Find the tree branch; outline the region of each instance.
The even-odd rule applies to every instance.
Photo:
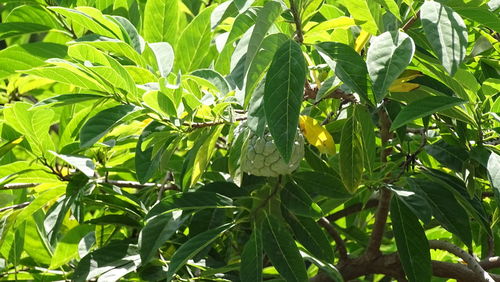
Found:
[[[324,228],[329,234],[332,237],[336,244],[336,248],[339,252],[339,256],[340,264],[344,263],[349,259],[345,243],[342,239],[339,234],[331,224],[326,218],[321,218],[318,220],[318,224]]]
[[[365,255],[369,258],[373,258],[380,255],[380,248],[387,219],[389,211],[389,207],[392,194],[387,188],[380,188],[380,198],[375,216],[375,222],[373,227],[372,232]]]
[[[446,241],[438,240],[429,240],[429,244],[430,248],[444,250],[449,252],[464,260],[467,264],[468,268],[472,270],[476,275],[476,277],[482,281],[492,282],[495,281],[491,276],[491,275],[484,270],[476,259],[471,255],[457,246],[453,244]]]
[[[295,0],[290,0],[290,10],[293,16],[294,21],[296,28],[296,41],[301,44],[303,43],[303,33],[301,19],[298,8],[296,5]]]
[[[378,206],[378,199],[370,199],[372,200],[368,200],[365,204],[360,203],[354,204],[341,210],[330,215],[325,218],[331,222],[332,222],[336,221],[341,218],[346,217],[353,214],[361,211],[367,209],[373,208]]]
[[[498,256],[493,256],[495,257],[490,257],[480,261],[479,263],[484,270],[487,270],[495,268],[500,268],[500,257]]]
[[[403,31],[407,31],[418,19],[420,16],[420,11],[418,11],[417,14],[408,20],[402,28]]]

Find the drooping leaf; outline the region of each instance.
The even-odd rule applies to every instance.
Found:
[[[417,218],[410,210],[398,197],[394,197],[391,202],[390,211],[394,234],[399,256],[404,270],[408,280],[414,282],[427,281],[431,281],[432,271],[429,245],[423,229]]]
[[[95,165],[91,159],[86,157],[79,156],[75,156],[60,154],[50,151],[52,154],[59,158],[78,169],[88,177],[91,178],[94,176]]]
[[[444,96],[430,96],[425,98],[415,101],[409,104],[403,108],[393,121],[391,126],[391,130],[394,130],[416,119],[420,118],[445,110],[452,108],[452,107],[466,103],[466,101],[454,97]]]
[[[67,232],[57,243],[52,259],[50,263],[50,269],[56,269],[67,263],[78,256],[78,245],[81,239],[87,234],[93,231],[94,227],[87,225],[78,225]]]
[[[289,231],[282,221],[278,220],[275,216],[266,214],[263,222],[262,231],[263,247],[265,252],[281,276],[287,281],[307,281],[307,274],[304,262],[295,243]]]
[[[344,185],[340,177],[337,173],[333,171],[329,173],[318,171],[300,171],[302,172],[297,172],[292,175],[293,178],[297,183],[300,186],[313,197],[317,195],[320,195],[336,199],[347,199],[351,197],[351,194],[346,190]]]
[[[349,46],[338,42],[323,42],[316,45],[316,48],[336,75],[351,89],[355,92],[358,93],[363,100],[369,102],[373,102],[373,99],[369,99],[367,87],[368,87],[368,72],[366,64],[360,55]]]
[[[445,228],[452,233],[458,236],[467,246],[471,246],[472,240],[471,229],[469,220],[469,216],[462,206],[454,197],[453,193],[439,183],[433,182],[425,179],[409,178],[408,183],[411,190],[425,197],[432,208],[433,215],[442,225]]]
[[[345,123],[342,129],[339,154],[340,162],[339,164],[340,168],[340,175],[346,189],[351,193],[355,192],[361,180],[364,166],[363,167],[364,160],[362,147],[358,132],[358,124],[355,118],[350,117]]]
[[[489,175],[490,181],[494,189],[496,189],[498,195],[500,196],[500,155],[496,154],[497,153],[492,152],[489,157],[488,159],[487,168]]]
[[[89,147],[94,144],[107,133],[129,115],[141,109],[132,105],[120,105],[102,111],[88,120],[82,127],[80,131],[80,147],[83,148]]]
[[[413,191],[403,190],[401,188],[391,187],[391,189],[395,194],[396,197],[410,209],[413,214],[417,216],[424,224],[428,224],[431,220],[432,214],[431,208],[426,199],[422,196],[418,194]]]
[[[464,163],[464,161],[468,159],[468,154],[466,149],[459,146],[453,145],[447,143],[443,140],[439,140],[438,142],[425,146],[426,152],[432,156],[442,164],[447,167],[456,171],[462,171]]]
[[[36,103],[33,107],[37,107],[50,105],[54,107],[69,105],[91,100],[100,99],[104,97],[102,95],[92,94],[76,93],[72,93],[74,94],[63,94],[45,99],[41,101]]]
[[[412,60],[415,48],[413,41],[407,34],[399,31],[390,31],[373,38],[367,53],[367,66],[370,77],[373,83],[372,88],[377,102],[380,102],[385,96],[389,88],[395,79],[402,73]]]
[[[138,241],[139,247],[139,251],[142,263],[146,263],[151,260],[160,247],[178,230],[180,226],[188,217],[182,217],[182,211],[177,212],[162,214],[156,216],[149,219],[146,224],[140,232]]]
[[[368,32],[373,35],[377,34],[379,27],[378,28],[381,15],[381,11],[380,7],[376,1],[364,0],[353,1],[347,0],[342,0],[341,4],[346,7],[351,15],[362,28]]]
[[[240,278],[242,282],[249,282],[262,281],[263,275],[262,276],[263,260],[263,251],[261,229],[254,228],[251,235],[249,240],[245,244],[241,257],[240,272]]]
[[[465,57],[468,38],[467,29],[464,22],[460,16],[450,8],[435,1],[425,1],[420,10],[422,23],[426,37],[440,60],[443,66],[449,74],[453,76],[458,69],[460,64]]]
[[[156,60],[161,77],[165,77],[171,72],[174,62],[174,51],[171,45],[165,42],[159,42],[155,43],[150,43],[149,46],[153,52],[156,58]],[[174,2],[176,1],[171,1]]]
[[[176,250],[172,257],[167,274],[167,281],[171,281],[173,279],[173,275],[190,259],[213,242],[220,237],[226,232],[231,229],[235,225],[232,223],[228,223],[213,229],[204,232],[197,235],[186,242],[182,244],[180,248]]]
[[[281,155],[287,163],[290,159],[297,131],[300,108],[302,99],[306,73],[305,72],[306,66],[300,46],[294,40],[289,40],[279,48],[274,57],[266,78],[264,97],[264,106],[266,118],[270,132]]]
[[[75,270],[72,277],[72,281],[87,281],[100,275],[99,281],[116,281],[128,273],[136,270],[140,263],[141,262],[137,247],[136,245],[131,245],[123,241],[119,241],[111,243],[88,254],[82,258]]]
[[[301,187],[289,182],[285,186],[281,193],[281,199],[283,204],[292,212],[298,215],[309,217],[313,218],[322,216],[322,210],[310,197]]]
[[[41,32],[45,32],[51,29],[52,27],[39,24],[26,22],[5,22],[0,24],[0,40],[15,36],[19,36],[25,34],[37,33]]]
[[[333,249],[328,240],[327,236],[314,219],[309,218],[296,215],[290,213],[285,215],[285,218],[290,226],[298,241],[315,257],[323,261],[327,262],[331,262],[334,260],[334,256]]]

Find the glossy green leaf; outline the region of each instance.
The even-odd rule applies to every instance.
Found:
[[[51,29],[51,27],[39,24],[26,22],[5,22],[0,24],[0,40],[11,37],[15,36],[19,36],[25,34],[38,33],[47,31]]]
[[[41,193],[37,195],[37,197],[26,207],[16,216],[16,221],[14,226],[16,227],[18,226],[30,217],[37,211],[44,207],[52,201],[56,200],[65,193],[65,184],[51,184],[48,189]]]
[[[174,61],[174,51],[171,45],[165,42],[158,42],[156,43],[150,43],[149,46],[153,52],[156,58],[156,60],[161,77],[166,77],[171,71],[173,67]],[[176,1],[171,1],[174,2]]]
[[[251,235],[249,240],[245,244],[243,251],[241,255],[240,274],[240,278],[242,282],[255,282],[262,281],[263,277],[262,273],[263,265],[263,254],[262,237],[261,232],[258,228],[254,228]]]
[[[254,132],[258,136],[263,137],[265,132],[266,124],[266,119],[264,105],[264,103],[265,79],[255,88],[255,90],[252,95],[249,103],[247,123],[248,128]]]
[[[131,105],[120,105],[102,111],[88,120],[82,127],[80,131],[80,147],[84,148],[89,147],[96,143],[100,139],[113,128],[119,124],[125,117],[141,109]]]
[[[144,10],[144,20],[143,31],[144,39],[149,42],[167,42],[172,45],[176,43],[179,35],[179,22],[181,15],[179,0],[173,0],[167,1],[161,0],[150,0],[146,2]]]
[[[420,282],[431,281],[432,271],[430,252],[429,245],[424,231],[418,219],[402,201],[398,197],[394,197],[391,202],[390,211],[394,234],[398,252],[404,270],[409,281]]]
[[[209,69],[200,69],[191,73],[191,75],[201,78],[209,82],[215,86],[220,92],[221,93],[217,93],[217,96],[222,97],[226,95],[230,91],[230,87],[228,82],[226,80],[221,74],[216,71]]]
[[[295,243],[288,229],[281,220],[277,219],[275,216],[266,214],[263,222],[262,231],[263,247],[265,252],[274,266],[282,277],[287,281],[296,281],[298,282],[307,281],[308,278],[304,262]]]
[[[106,86],[101,83],[101,81],[96,80],[96,78],[89,75],[81,69],[68,64],[64,64],[60,66],[56,66],[35,68],[25,71],[24,72],[28,74],[40,77],[49,79],[66,84],[73,85],[85,89],[101,91],[107,91]]]
[[[136,270],[140,263],[140,258],[137,247],[136,245],[129,245],[128,243],[121,241],[117,241],[109,244],[90,253],[81,259],[74,272],[72,278],[73,281],[87,281],[98,276],[100,281],[116,281],[128,273]]]
[[[426,37],[434,50],[441,63],[448,73],[453,76],[458,69],[460,64],[465,58],[468,39],[467,29],[464,22],[460,16],[450,8],[435,1],[425,1],[420,10],[422,23]]]
[[[162,214],[149,219],[139,234],[138,245],[139,243],[139,251],[142,263],[147,263],[157,254],[158,250],[171,236],[175,234],[181,225],[187,218],[186,216],[182,217],[182,211],[177,212]]]
[[[442,164],[447,167],[453,170],[458,171],[462,171],[464,163],[469,157],[466,149],[459,146],[453,145],[447,143],[443,140],[439,140],[438,142],[425,146],[425,151],[432,156]]]
[[[385,96],[389,88],[395,79],[404,71],[411,61],[415,50],[415,46],[412,39],[405,33],[398,31],[388,31],[390,32],[385,32],[371,40],[371,44],[367,53],[367,68],[371,79],[373,83],[372,88],[377,102],[380,102]]]
[[[458,236],[467,246],[471,246],[472,240],[471,229],[469,219],[469,215],[455,198],[452,192],[438,183],[422,179],[416,179],[412,178],[407,180],[411,190],[425,197],[432,208],[433,215],[442,225],[445,228],[452,233]]]
[[[492,152],[489,157],[488,159],[487,168],[492,186],[497,190],[497,194],[499,194],[500,196],[500,156],[496,153]]]
[[[78,169],[88,177],[91,178],[94,176],[95,165],[92,160],[92,159],[86,157],[69,155],[60,154],[50,151],[52,154]]]
[[[350,1],[352,0],[342,0],[341,4],[347,8],[350,14],[363,29],[373,35],[377,34],[379,29],[379,24],[381,16],[381,10],[379,5],[376,1],[364,0]]]
[[[301,187],[289,182],[285,186],[281,193],[281,200],[284,206],[286,206],[289,210],[295,214],[303,216],[308,217],[316,218],[322,216],[323,213],[321,209]]]
[[[212,32],[210,26],[210,16],[214,6],[205,9],[193,19],[190,23],[184,30],[176,43],[177,43],[175,50],[176,54],[182,54],[182,56],[177,56],[176,61],[178,67],[182,72],[187,73],[200,68],[207,67],[209,66],[203,64],[204,57],[208,54],[210,47]]]
[[[281,155],[287,163],[290,159],[298,125],[298,121],[303,94],[306,72],[306,64],[300,47],[294,40],[289,40],[279,48],[274,57],[266,78],[264,97],[264,106],[266,118],[270,132]]]
[[[453,97],[445,96],[430,96],[425,98],[412,102],[402,109],[393,121],[391,126],[391,130],[394,130],[406,124],[411,122],[416,119],[420,118],[445,110],[447,110],[455,106],[460,105],[466,103],[466,101]]]
[[[347,191],[354,194],[362,178],[364,161],[362,145],[358,132],[358,123],[354,117],[350,117],[345,123],[342,129],[339,154],[340,160],[339,164],[340,168],[340,175]]]
[[[140,183],[144,183],[148,181],[158,171],[160,164],[161,159],[162,151],[153,156],[153,145],[143,150],[142,146],[144,141],[150,136],[156,133],[161,132],[166,130],[166,127],[162,124],[157,122],[153,122],[146,126],[139,137],[136,147],[135,152],[135,162],[136,176]]]
[[[292,175],[293,178],[297,183],[303,189],[313,197],[316,195],[326,196],[327,197],[337,199],[347,199],[353,197],[346,189],[339,175],[335,172],[329,173],[318,171],[300,171],[302,172],[297,172]]]
[[[256,21],[250,38],[248,42],[248,49],[246,50],[245,67],[244,67],[246,74],[250,67],[258,52],[260,51],[262,43],[268,31],[271,27],[280,14],[281,10],[281,4],[275,1],[267,1],[262,9],[258,11]]]
[[[199,191],[195,192],[185,192],[172,195],[163,199],[150,210],[147,217],[148,218],[152,217],[161,213],[177,210],[202,209],[205,208],[234,208],[233,201],[229,198],[220,194],[213,192],[208,192]]]
[[[373,102],[373,99],[368,99],[368,72],[366,64],[360,55],[353,49],[351,47],[341,43],[335,42],[322,42],[315,45],[320,54],[342,82],[355,92],[359,94],[362,99],[367,102]]]
[[[432,211],[430,206],[427,201],[424,197],[418,194],[413,191],[402,190],[401,188],[391,187],[391,189],[395,194],[396,197],[410,209],[413,214],[417,216],[424,224],[428,224],[431,220],[432,215]]]
[[[333,249],[326,235],[319,225],[317,224],[315,220],[310,218],[299,216],[294,215],[290,213],[284,216],[298,241],[315,257],[322,261],[329,262],[334,262],[334,254]]]
[[[67,263],[78,256],[78,245],[81,239],[86,235],[94,230],[94,227],[87,225],[78,225],[67,232],[57,243],[50,265],[50,269],[56,269]]]
[[[45,99],[41,101],[36,103],[33,107],[37,107],[50,105],[53,107],[63,106],[68,105],[75,104],[91,100],[100,99],[104,97],[102,95],[92,94],[76,93],[72,93],[74,94],[63,94]]]
[[[31,43],[22,45],[15,45],[0,51],[0,78],[4,78],[15,73],[17,71],[27,70],[31,68],[41,66],[45,64],[45,60],[51,58],[64,58],[67,52],[67,48],[65,45],[52,43],[40,42]]]
[[[167,281],[172,281],[174,275],[186,262],[212,243],[226,232],[231,229],[234,225],[233,223],[228,223],[213,229],[204,232],[197,235],[181,245],[172,256],[171,261],[167,274]]]

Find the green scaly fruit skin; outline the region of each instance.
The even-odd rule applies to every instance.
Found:
[[[244,172],[258,176],[272,177],[276,177],[280,175],[286,175],[291,173],[297,169],[304,155],[304,139],[302,134],[298,130],[294,143],[291,158],[288,164],[284,161],[279,152],[270,133],[266,132],[262,138],[250,132],[246,154],[242,163],[242,168]]]

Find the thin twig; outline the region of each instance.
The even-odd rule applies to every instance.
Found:
[[[429,240],[429,244],[430,248],[435,249],[444,250],[449,252],[464,260],[467,264],[470,269],[474,272],[481,281],[491,282],[495,281],[488,272],[486,272],[475,258],[471,255],[462,249],[455,245],[449,242],[440,240]]]
[[[418,19],[420,15],[420,11],[418,11],[417,14],[408,20],[402,28],[403,31],[407,31]]]
[[[375,216],[375,222],[373,226],[372,233],[368,245],[366,252],[366,255],[369,259],[380,255],[380,248],[386,224],[389,211],[389,207],[392,194],[390,190],[386,188],[380,188],[380,198]]]
[[[303,33],[301,19],[298,8],[296,5],[296,0],[290,0],[290,10],[293,16],[294,21],[296,28],[296,40],[297,42],[302,44],[303,42]]]
[[[321,218],[316,222],[325,229],[335,242],[336,243],[336,247],[339,253],[339,259],[341,264],[345,262],[349,259],[348,254],[344,240],[341,238],[339,234],[331,224],[326,218]]]
[[[188,126],[192,128],[201,128],[214,126],[224,124],[228,122],[226,121],[223,120],[219,121],[208,122],[192,123],[183,123],[184,126]],[[235,121],[243,121],[247,119],[247,117],[238,117],[240,118],[236,118]]]
[[[29,205],[32,202],[24,202],[22,203],[10,206],[4,207],[5,208],[0,208],[0,213],[8,210],[16,209],[20,209],[25,207]]]
[[[500,268],[500,257],[498,256],[493,256],[495,257],[490,257],[480,261],[479,263],[484,270],[487,270],[495,268]]]

